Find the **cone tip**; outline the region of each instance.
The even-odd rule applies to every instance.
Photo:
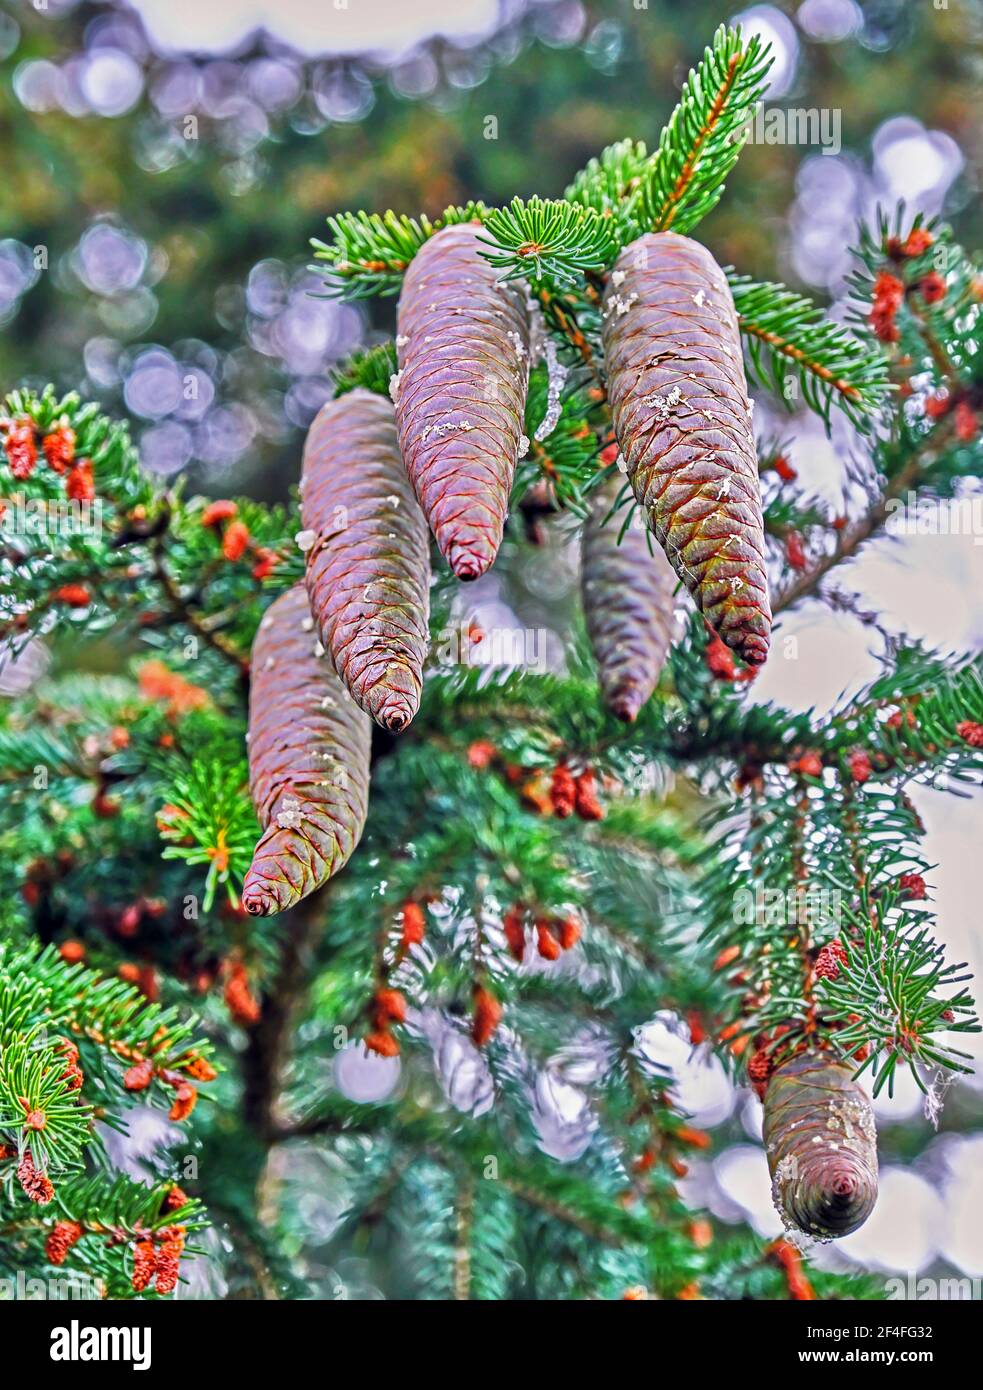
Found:
[[[770,634],[768,630],[762,631],[744,628],[721,634],[726,644],[732,648],[749,666],[762,667],[768,659],[770,644]]]
[[[416,711],[408,701],[391,699],[379,709],[376,715],[376,721],[390,732],[395,734],[402,733],[410,724]]]
[[[484,555],[465,545],[453,544],[445,554],[456,577],[461,581],[470,582],[479,578],[488,570],[494,559],[494,555]]]
[[[639,688],[632,682],[627,682],[612,693],[608,702],[611,712],[621,721],[628,724],[634,723],[642,706],[645,701]]]
[[[247,874],[244,882],[241,900],[246,912],[253,916],[273,916],[284,910],[290,903],[281,901],[281,887],[285,887],[251,869]]]
[[[394,734],[401,733],[409,726],[419,709],[420,700],[419,677],[400,665],[394,665],[389,668],[385,682],[380,682],[367,693],[363,706],[377,724]]]

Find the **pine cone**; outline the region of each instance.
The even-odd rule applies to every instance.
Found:
[[[291,906],[326,881],[346,863],[361,836],[367,810],[371,722],[357,707],[326,659],[314,655],[318,647],[304,586],[299,583],[278,598],[264,616],[253,645],[249,730],[250,790],[263,831],[244,882],[242,902],[252,915],[273,915]]]
[[[870,1102],[861,1086],[852,1078],[850,1065],[822,1054],[808,1053],[792,1058],[774,1071],[764,1097],[764,1138],[775,1204],[784,1222],[820,1239],[844,1236],[861,1226],[873,1210],[877,1194],[876,1130]]]
[[[56,1223],[47,1236],[45,1243],[45,1254],[49,1263],[58,1266],[63,1265],[70,1251],[83,1234],[82,1224],[72,1220],[63,1220]]]
[[[16,1176],[23,1192],[32,1201],[40,1205],[46,1205],[53,1200],[55,1193],[53,1184],[45,1172],[37,1168],[30,1149],[26,1149],[17,1167]]]
[[[653,692],[669,648],[673,626],[673,597],[677,578],[660,548],[638,526],[630,526],[618,544],[626,513],[613,511],[622,485],[620,473],[596,491],[582,535],[582,591],[587,628],[598,667],[601,689],[605,702],[618,718],[631,723]]]
[[[621,252],[605,293],[603,335],[614,427],[635,496],[648,510],[649,524],[704,615],[725,642],[751,664],[762,664],[767,657],[771,621],[764,553],[762,513],[749,404],[736,314],[726,278],[705,247],[683,236],[668,232],[643,235]]]
[[[419,706],[428,635],[430,565],[428,532],[399,453],[392,406],[388,400],[359,388],[324,406],[311,426],[304,452],[302,495],[302,525],[316,536],[306,556],[306,582],[311,609],[322,642],[356,702],[381,725],[395,732],[408,726]]]
[[[399,300],[397,345],[400,372],[395,381],[396,419],[403,458],[421,506],[442,553],[459,579],[474,580],[491,567],[500,545],[523,428],[529,365],[528,319],[521,291],[500,281],[480,252],[479,227],[464,223],[444,228],[423,245],[409,266]]]

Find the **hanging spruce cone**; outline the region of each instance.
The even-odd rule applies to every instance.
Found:
[[[772,1074],[764,1098],[764,1138],[775,1204],[784,1222],[820,1239],[844,1236],[861,1226],[873,1210],[877,1194],[876,1132],[871,1105],[863,1089],[852,1077],[850,1065],[823,1054],[807,1053],[785,1062]]]
[[[647,508],[649,523],[676,571],[724,642],[750,663],[763,664],[768,652],[771,618],[764,553],[762,513],[750,411],[736,313],[726,278],[705,247],[684,236],[669,232],[642,236],[621,252],[605,293],[603,333],[609,394],[615,430],[635,496]]]
[[[325,656],[320,658],[304,585],[298,584],[279,597],[266,612],[253,645],[249,727],[250,791],[263,831],[244,882],[243,904],[252,915],[272,915],[289,908],[326,881],[346,863],[361,837],[367,810],[371,721],[353,702]]]
[[[399,375],[394,381],[397,424],[402,455],[421,506],[441,551],[458,578],[475,580],[492,565],[500,545],[522,434],[529,368],[527,312],[521,291],[498,281],[496,272],[481,255],[480,228],[463,223],[442,229],[423,245],[409,266],[400,295],[397,336]]]
[[[666,657],[673,631],[676,577],[662,551],[637,524],[628,527],[618,543],[627,513],[614,510],[623,482],[618,473],[595,492],[582,535],[582,591],[587,628],[598,665],[601,688],[605,702],[618,718],[631,723],[653,692]]]
[[[400,456],[391,402],[358,388],[323,407],[311,427],[305,444],[302,489],[302,522],[314,539],[306,555],[306,583],[312,613],[321,640],[355,701],[381,725],[397,733],[408,726],[419,706],[428,637],[429,595],[429,535]]]

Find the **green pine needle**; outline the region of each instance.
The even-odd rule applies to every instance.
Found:
[[[816,303],[779,283],[755,282],[752,278],[729,271],[728,277],[747,351],[750,378],[759,385],[774,392],[792,409],[799,393],[788,390],[790,377],[795,380],[806,404],[830,426],[830,413],[834,404],[844,411],[858,429],[868,430],[873,416],[882,409],[889,396],[888,362],[878,347],[861,342],[852,332],[829,319]]]
[[[336,398],[358,388],[365,389],[388,398],[391,378],[398,370],[395,344],[391,339],[373,347],[355,352],[333,373],[334,393]]]
[[[332,235],[331,242],[311,239],[316,261],[327,264],[315,264],[311,269],[324,276],[327,295],[352,299],[397,293],[405,271],[424,242],[443,227],[483,218],[485,211],[481,203],[471,202],[461,207],[451,206],[433,222],[424,215],[417,219],[390,211],[381,214],[364,212],[342,213],[327,219]]]
[[[558,286],[575,284],[587,270],[599,270],[609,263],[619,248],[619,241],[611,222],[595,209],[559,200],[548,200],[535,196],[526,201],[516,196],[508,206],[489,212],[485,222],[486,240],[492,250],[485,256],[493,266],[504,271],[503,279],[525,277],[538,281],[548,281]]]
[[[578,173],[565,191],[565,197],[568,201],[594,210],[603,215],[621,218],[626,215],[627,206],[640,184],[650,161],[645,144],[625,138],[605,148],[599,156],[591,159],[582,171]]]
[[[180,859],[190,865],[208,865],[202,909],[210,911],[219,885],[224,887],[233,906],[239,905],[234,883],[241,882],[249,866],[259,830],[247,788],[248,770],[244,761],[229,765],[200,754],[176,772],[168,765],[169,781],[165,807],[160,816],[161,836],[170,842],[162,853],[164,859]]]
[[[698,67],[690,72],[677,105],[661,135],[659,145],[644,174],[633,200],[632,211],[640,230],[690,232],[720,200],[725,181],[738,158],[746,138],[741,129],[765,91],[766,79],[772,60],[767,47],[754,35],[745,46],[740,31],[720,26]]]
[[[931,938],[927,916],[902,907],[898,892],[882,888],[876,892],[877,918],[872,922],[850,912],[846,918],[858,931],[859,941],[846,932],[840,938],[847,955],[836,978],[819,981],[818,992],[829,1020],[842,1024],[832,1036],[837,1049],[849,1059],[866,1046],[871,1054],[859,1067],[858,1074],[871,1070],[874,1096],[886,1086],[892,1096],[897,1068],[906,1066],[921,1089],[926,1090],[922,1072],[932,1067],[963,1074],[972,1072],[971,1055],[952,1046],[938,1035],[976,1033],[981,1030],[972,999],[962,985],[969,977],[961,965],[945,965],[943,947]]]

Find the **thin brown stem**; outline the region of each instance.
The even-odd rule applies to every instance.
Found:
[[[835,549],[798,577],[779,595],[773,606],[773,613],[777,615],[812,594],[829,572],[845,560],[852,558],[863,544],[880,531],[891,513],[890,503],[899,498],[908,490],[916,485],[921,469],[920,460],[912,459],[901,470],[864,516],[843,533]]]
[[[512,1180],[503,1179],[504,1186],[518,1199],[544,1212],[552,1218],[570,1226],[592,1239],[613,1248],[620,1248],[625,1242],[625,1238],[581,1216],[570,1208],[550,1198],[546,1195]]]
[[[249,1043],[241,1061],[244,1085],[243,1112],[247,1125],[266,1142],[272,1144],[284,1136],[276,1115],[283,1069],[289,1053],[293,1022],[305,989],[311,955],[317,943],[326,916],[326,889],[321,888],[284,916],[279,965],[275,976],[264,998],[261,1019],[249,1034]]]
[[[453,1292],[455,1301],[469,1301],[470,1291],[472,1271],[471,1260],[471,1244],[475,1194],[473,1177],[468,1176],[460,1181],[458,1186],[456,1208],[456,1227],[453,1280]]]
[[[657,224],[653,230],[662,231],[669,229],[698,166],[704,146],[718,124],[736,80],[738,72],[746,56],[742,50],[731,58],[726,76],[718,92],[706,122],[699,131]]]

